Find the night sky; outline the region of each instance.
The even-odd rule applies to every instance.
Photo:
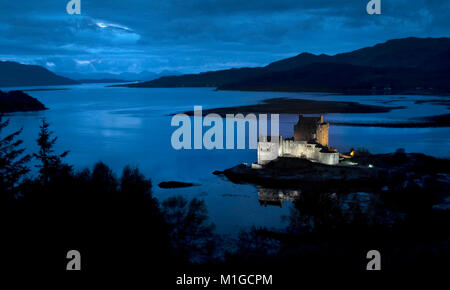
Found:
[[[186,73],[246,66],[258,66],[303,52],[335,54],[371,45],[391,39],[411,36],[424,37],[435,37],[450,36],[450,0],[382,0],[382,15],[368,15],[365,8],[368,0],[106,0],[82,0],[82,15],[68,15],[65,8],[68,0],[0,0],[0,59],[42,65],[56,72],[129,72],[175,70]]]

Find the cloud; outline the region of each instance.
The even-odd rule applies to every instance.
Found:
[[[355,49],[395,38],[413,36],[426,37],[449,36],[450,18],[450,2],[442,0],[429,1],[423,0],[402,0],[392,1],[382,0],[382,15],[370,16],[365,12],[366,0],[168,0],[108,0],[82,0],[82,15],[67,15],[64,0],[47,0],[43,3],[30,0],[16,1],[5,1],[1,4],[0,27],[0,58],[20,60],[27,63],[41,64],[58,71],[133,71],[146,70],[157,71],[165,69],[193,72],[239,66],[257,66],[305,51],[332,54]],[[99,60],[80,65],[77,61],[95,60]]]
[[[120,25],[118,24],[108,23],[100,22],[96,22],[96,25],[102,29],[109,28],[120,30],[127,31],[127,32],[131,31],[131,29],[125,26]]]

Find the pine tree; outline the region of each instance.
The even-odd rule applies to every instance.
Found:
[[[40,178],[42,183],[46,184],[59,175],[62,171],[71,170],[71,166],[63,163],[61,159],[65,157],[70,151],[66,151],[61,154],[56,154],[53,148],[55,143],[56,143],[57,137],[53,137],[51,136],[53,132],[49,131],[50,124],[44,119],[42,119],[42,124],[40,125],[40,129],[39,136],[37,140],[38,145],[40,149],[38,153],[34,153],[33,156],[41,162],[35,166],[39,168]]]
[[[19,184],[23,178],[29,171],[29,169],[26,164],[30,161],[31,157],[30,155],[24,155],[25,148],[20,148],[23,142],[23,141],[17,138],[23,130],[21,129],[10,134],[3,138],[1,136],[2,130],[9,125],[9,120],[3,121],[0,115],[0,194],[1,192],[0,199],[13,199],[18,192],[18,188]]]

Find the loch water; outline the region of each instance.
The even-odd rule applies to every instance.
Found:
[[[154,195],[161,200],[174,195],[181,195],[189,199],[196,197],[204,200],[218,232],[224,234],[235,233],[241,228],[245,229],[251,226],[280,227],[284,225],[283,217],[289,214],[291,203],[285,202],[280,206],[262,205],[258,199],[258,189],[252,185],[234,184],[221,177],[211,174],[216,170],[223,170],[240,163],[251,163],[256,161],[256,150],[174,150],[171,145],[171,136],[176,128],[171,126],[171,114],[193,110],[194,105],[201,105],[203,109],[255,104],[269,98],[277,97],[338,101],[355,101],[365,104],[405,107],[387,113],[355,114],[328,114],[324,116],[326,121],[355,122],[407,122],[412,118],[450,113],[449,107],[432,103],[415,104],[417,100],[446,99],[438,96],[394,96],[386,95],[352,96],[329,94],[262,92],[219,91],[210,88],[137,88],[107,87],[103,84],[86,84],[84,85],[64,86],[65,90],[44,90],[27,91],[30,95],[40,100],[49,110],[37,112],[21,112],[8,114],[11,124],[7,130],[24,129],[21,137],[28,152],[35,152],[37,148],[36,141],[41,117],[45,117],[51,124],[51,129],[58,138],[55,150],[71,150],[66,160],[78,169],[91,166],[98,161],[106,162],[118,176],[125,165],[137,166],[144,174],[152,179]],[[330,125],[329,144],[343,152],[352,148],[365,148],[374,153],[387,153],[403,147],[407,152],[419,152],[438,157],[450,158],[450,128],[395,128],[340,126]],[[298,115],[280,115],[280,134],[291,138]],[[197,183],[194,187],[178,189],[160,189],[156,184],[170,180]],[[8,90],[22,88],[2,88]]]

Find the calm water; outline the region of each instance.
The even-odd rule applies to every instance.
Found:
[[[408,107],[403,109],[381,114],[331,114],[324,116],[328,120],[384,122],[391,121],[406,121],[410,118],[448,113],[448,107],[431,104],[414,105],[414,99],[436,99],[440,97],[406,96],[344,96],[317,94],[258,92],[238,92],[216,91],[206,88],[152,89],[111,88],[96,84],[76,86],[63,86],[70,90],[27,92],[51,109],[41,112],[11,114],[11,129],[23,128],[23,138],[29,152],[37,150],[35,142],[40,118],[45,117],[51,124],[52,129],[58,137],[56,150],[71,150],[66,160],[79,168],[88,167],[100,160],[110,165],[118,175],[126,164],[137,166],[157,184],[162,181],[173,180],[193,182],[201,185],[186,189],[161,189],[154,185],[154,194],[161,199],[178,194],[188,198],[197,197],[205,200],[211,217],[215,223],[219,233],[234,233],[236,229],[257,226],[278,227],[283,225],[282,216],[287,215],[291,204],[285,203],[282,208],[273,206],[263,207],[258,203],[256,186],[248,185],[236,185],[211,174],[216,170],[222,170],[243,162],[250,163],[256,161],[256,150],[173,150],[169,139],[175,128],[171,127],[169,114],[193,109],[194,104],[208,108],[252,104],[268,98],[279,97],[305,98],[320,100],[357,100],[363,103],[381,105],[385,101],[393,101],[388,105]],[[427,128],[413,129],[352,127],[348,126],[330,126],[330,144],[342,151],[355,147],[364,147],[375,153],[391,152],[398,148],[405,148],[407,152],[421,152],[440,157],[449,157],[450,128]],[[293,125],[298,120],[296,115],[282,115],[280,119],[280,133],[289,138],[293,133]]]

